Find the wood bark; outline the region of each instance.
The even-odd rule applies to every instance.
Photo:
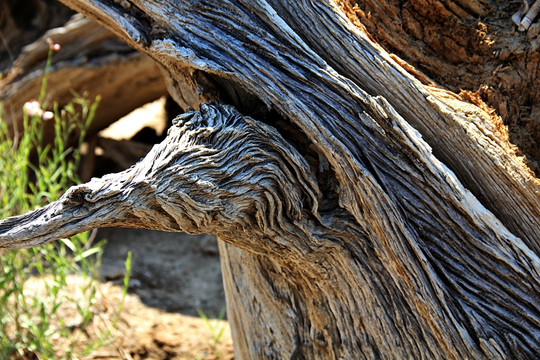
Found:
[[[358,1],[343,1],[343,7],[352,21],[360,22],[373,39],[396,57],[404,60],[409,69],[413,67],[424,83],[435,83],[488,110],[483,102],[490,106],[494,120],[504,123],[508,128],[508,136],[526,158],[527,164],[539,177],[540,173],[540,106],[540,71],[537,66],[540,60],[539,43],[540,22],[535,22],[525,31],[519,31],[517,25],[510,19],[524,2],[470,1],[449,0],[433,2],[426,0],[409,0],[401,2],[362,0]],[[536,1],[529,1],[530,5]]]
[[[148,54],[166,69],[169,91],[181,105],[197,107],[200,100],[232,103],[242,113],[225,105],[204,105],[177,118],[166,139],[133,168],[70,189],[59,201],[25,215],[0,221],[0,247],[34,246],[98,226],[123,226],[175,231],[215,233],[219,239],[229,317],[238,359],[423,359],[483,359],[534,358],[540,351],[540,196],[538,180],[528,171],[484,111],[444,91],[423,85],[346,18],[333,2],[241,1],[105,1],[63,0],[68,5],[103,24],[139,50]]]

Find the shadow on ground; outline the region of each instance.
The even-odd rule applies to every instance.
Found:
[[[100,273],[100,279],[121,285],[125,272],[125,261],[129,250],[132,252],[132,272],[130,280],[129,292],[137,295],[144,304],[169,312],[175,312],[198,317],[198,310],[202,310],[208,317],[216,317],[225,306],[225,302],[217,242],[216,237],[209,235],[193,235],[134,229],[99,229],[97,236],[97,240],[106,239],[107,243],[104,251]]]

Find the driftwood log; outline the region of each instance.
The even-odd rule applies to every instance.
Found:
[[[333,1],[291,2],[279,0],[193,1],[112,1],[62,0],[68,5],[105,25],[136,49],[149,55],[166,69],[169,91],[181,106],[198,107],[198,102],[211,100],[235,105],[203,105],[178,117],[165,139],[134,167],[72,188],[56,202],[34,212],[0,221],[0,246],[13,248],[34,246],[95,227],[113,226],[210,233],[218,235],[228,311],[238,359],[534,359],[540,352],[540,185],[532,172],[527,169],[486,112],[444,91],[423,85],[346,18]]]

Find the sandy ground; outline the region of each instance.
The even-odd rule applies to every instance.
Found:
[[[216,238],[206,235],[198,236],[127,229],[101,229],[97,238],[107,238],[100,275],[102,279],[96,305],[96,327],[100,329],[111,328],[115,312],[121,301],[121,285],[125,270],[124,264],[128,251],[132,251],[132,272],[128,295],[124,303],[120,318],[112,332],[112,342],[91,353],[86,359],[234,359],[230,330],[226,321],[215,319],[225,306]],[[202,310],[209,320],[199,317],[198,310]]]
[[[58,359],[63,358],[69,349],[81,359],[155,359],[200,359],[229,360],[234,358],[230,329],[226,320],[222,320],[225,307],[217,243],[214,237],[207,235],[198,236],[126,229],[102,229],[97,233],[96,240],[107,240],[100,269],[100,279],[91,309],[91,321],[83,326],[83,320],[76,306],[86,307],[90,299],[88,291],[80,291],[89,285],[89,280],[79,274],[68,275],[67,288],[63,288],[59,296],[65,300],[50,319],[50,325],[62,327],[61,322],[70,329],[68,338],[52,332],[51,339]],[[25,283],[25,293],[29,296],[39,296],[47,290],[42,277],[34,277]],[[122,284],[126,271],[125,263],[128,252],[132,253],[131,276],[128,291],[124,298]],[[90,344],[97,344],[103,338],[103,345],[85,354],[83,349]],[[26,356],[13,356],[13,360],[32,360],[37,358],[30,353]],[[49,282],[54,280],[46,276]]]

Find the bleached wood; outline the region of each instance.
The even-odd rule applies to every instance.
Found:
[[[7,219],[0,223],[0,246],[27,247],[100,226],[142,227],[160,230],[214,233],[222,240],[236,247],[221,246],[230,318],[241,358],[283,358],[295,353],[308,358],[410,357],[427,356],[435,358],[503,358],[510,354],[533,355],[538,343],[538,258],[483,208],[431,154],[423,149],[419,139],[408,149],[417,155],[415,164],[397,163],[393,181],[407,181],[399,174],[415,174],[416,179],[424,179],[423,188],[402,189],[401,195],[416,212],[405,218],[398,202],[366,173],[356,183],[364,199],[359,213],[353,214],[339,206],[339,199],[321,190],[320,167],[313,168],[296,149],[270,126],[240,115],[229,107],[202,106],[200,114],[193,112],[181,116],[170,130],[167,139],[131,169],[74,187],[58,201],[27,215]],[[413,223],[422,221],[423,232],[414,231]],[[446,200],[440,204],[432,190]],[[327,168],[323,176],[334,177]]]
[[[435,99],[377,49],[344,23],[331,4],[322,1],[293,6],[284,2],[247,1],[193,2],[169,1],[132,1],[130,7],[103,1],[64,0],[68,4],[98,20],[161,63],[169,74],[169,89],[178,100],[195,105],[200,98],[235,98],[233,94],[255,96],[282,116],[270,115],[264,122],[244,117],[229,107],[206,105],[181,117],[163,142],[131,170],[70,189],[62,199],[39,211],[0,222],[0,246],[31,246],[95,226],[126,226],[178,231],[215,233],[224,243],[220,245],[229,314],[238,359],[363,359],[482,359],[533,358],[540,350],[538,227],[538,184],[489,129],[477,109],[467,109],[472,119],[455,110],[456,103],[442,97]],[[354,54],[314,44],[344,41]],[[425,130],[411,119],[417,115],[431,120],[432,128]],[[522,202],[510,211],[502,209],[513,195],[519,195]],[[490,179],[466,182],[485,171],[490,172]],[[200,87],[202,71],[215,86]],[[474,121],[469,132],[451,133]],[[351,61],[368,70],[363,78]],[[477,184],[486,184],[480,193]]]

